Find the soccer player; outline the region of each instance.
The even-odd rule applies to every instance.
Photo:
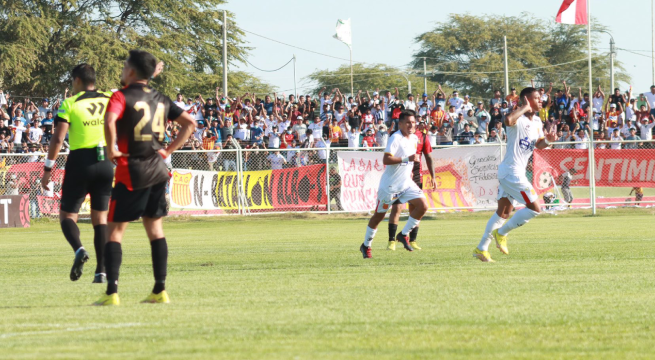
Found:
[[[142,302],[149,303],[169,303],[169,298],[165,290],[165,283],[167,267],[168,249],[162,226],[162,217],[167,215],[167,205],[165,195],[166,188],[170,175],[164,161],[174,151],[181,147],[193,131],[195,122],[191,116],[165,96],[148,86],[149,80],[159,74],[163,68],[163,63],[158,63],[154,56],[144,51],[131,50],[122,70],[121,82],[125,87],[113,94],[109,102],[105,117],[105,134],[109,158],[117,162],[115,186],[112,191],[108,217],[109,225],[109,237],[105,249],[105,263],[107,271],[107,292],[93,305],[119,305],[120,301],[117,292],[120,265],[122,261],[121,241],[128,222],[141,218],[150,242],[155,282],[153,292]],[[167,119],[178,122],[183,127],[176,138],[167,149],[162,147]]]
[[[104,135],[103,120],[111,92],[97,91],[95,86],[96,74],[94,68],[87,64],[80,64],[71,71],[74,96],[67,98],[60,107],[54,120],[55,130],[52,137],[41,183],[43,187],[47,189],[56,160],[67,132],[69,133],[70,153],[66,161],[59,218],[63,234],[75,252],[74,262],[70,274],[70,280],[75,281],[81,277],[84,265],[90,256],[81,243],[80,232],[77,223],[79,210],[87,195],[90,194],[91,220],[94,230],[94,244],[97,263],[93,283],[105,283],[106,279],[103,261],[103,251],[107,236],[107,212],[113,177],[113,165],[107,160],[104,144]]]
[[[389,139],[383,157],[383,163],[386,167],[379,184],[378,193],[378,200],[374,215],[370,219],[366,232],[365,240],[359,248],[364,258],[372,258],[371,245],[379,224],[384,218],[387,211],[392,204],[398,200],[402,203],[409,203],[410,216],[405,226],[395,239],[402,243],[406,250],[414,251],[409,242],[409,234],[413,228],[417,226],[427,210],[427,201],[422,191],[411,178],[414,161],[417,157],[418,138],[414,134],[416,125],[415,112],[410,110],[403,110],[400,114],[398,122],[398,130]]]
[[[488,250],[489,245],[493,236],[498,247],[503,254],[509,254],[507,243],[507,234],[512,230],[525,224],[540,213],[540,208],[537,195],[526,175],[526,168],[535,148],[544,149],[557,139],[554,129],[544,136],[542,123],[538,115],[542,105],[538,90],[529,86],[521,91],[520,96],[524,104],[509,114],[505,120],[505,124],[507,128],[507,152],[498,169],[499,188],[497,197],[498,201],[497,211],[488,222],[481,240],[478,246],[474,251],[473,256],[484,262],[493,262]],[[516,202],[524,204],[525,208],[519,210],[506,222],[514,207]]]
[[[428,138],[424,132],[426,125],[424,121],[419,121],[418,129],[415,133],[418,139],[418,142],[415,162],[414,160],[411,176],[412,180],[422,191],[423,187],[421,173],[421,156],[425,153],[425,158],[428,169],[431,176],[431,189],[436,189],[436,183],[432,158],[430,154],[432,151],[432,147]],[[398,199],[393,203],[389,219],[388,229],[389,239],[387,250],[395,251],[396,245],[395,237],[403,204]],[[409,234],[409,239],[411,247],[417,250],[421,250],[416,241],[419,227],[415,226]]]

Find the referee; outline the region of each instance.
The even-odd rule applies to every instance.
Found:
[[[67,132],[69,133],[70,153],[66,161],[59,218],[63,234],[75,252],[74,262],[70,273],[70,280],[75,281],[81,277],[84,264],[89,258],[89,254],[82,245],[77,224],[79,210],[87,195],[91,196],[91,219],[94,230],[94,244],[97,263],[93,283],[106,283],[106,276],[103,261],[103,251],[107,236],[107,213],[113,178],[113,165],[108,161],[104,141],[104,115],[111,93],[97,91],[95,87],[96,74],[94,68],[87,64],[80,64],[71,71],[74,95],[63,102],[54,121],[55,127],[45,165],[42,185],[45,189],[50,181],[51,169],[55,166],[57,156]]]

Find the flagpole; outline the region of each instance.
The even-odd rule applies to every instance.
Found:
[[[350,55],[350,68],[351,86],[351,96],[353,96],[354,97],[353,72],[352,52],[352,45],[349,45]]]
[[[591,97],[593,93],[592,76],[592,63],[591,40],[591,20],[590,13],[591,15],[590,6],[591,0],[587,0],[587,21],[588,43],[588,56],[589,78],[589,96]]]

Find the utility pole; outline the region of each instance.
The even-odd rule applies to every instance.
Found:
[[[504,71],[505,87],[505,91],[504,95],[507,96],[509,93],[509,84],[508,73],[508,69],[507,40],[505,35],[504,38]]]
[[[424,73],[424,93],[428,94],[427,87],[427,70],[426,61],[426,57],[423,57]]]
[[[614,67],[615,49],[615,45],[613,37],[611,37],[610,40],[610,86],[612,93],[615,86],[615,74]],[[591,98],[591,94],[590,92],[590,96]]]
[[[227,17],[226,12],[227,11],[223,10],[223,42],[222,46],[223,68],[223,93],[226,98],[228,96],[228,92],[227,71],[228,73],[227,64]]]
[[[298,97],[296,79],[296,57],[294,53],[293,58],[293,64],[294,84],[294,98],[296,98]]]

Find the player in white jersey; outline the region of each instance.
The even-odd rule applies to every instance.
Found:
[[[526,168],[535,148],[544,149],[557,139],[555,130],[544,135],[542,123],[538,115],[542,105],[538,90],[529,86],[521,91],[520,97],[523,101],[523,105],[509,114],[505,120],[507,131],[507,152],[498,169],[499,186],[497,199],[498,203],[498,209],[488,222],[481,240],[474,252],[473,256],[484,262],[493,262],[488,250],[492,238],[496,240],[497,246],[503,254],[508,254],[507,241],[507,234],[512,230],[525,224],[540,213],[540,208],[537,195],[526,175]],[[526,205],[523,209],[519,210],[506,222],[517,202]]]
[[[415,112],[410,110],[403,110],[400,115],[398,125],[399,130],[392,134],[388,140],[383,157],[383,163],[386,167],[379,184],[377,205],[375,211],[368,224],[364,243],[359,247],[364,259],[371,258],[371,243],[376,233],[379,224],[384,218],[388,210],[397,199],[402,203],[409,203],[410,216],[404,228],[396,237],[398,242],[402,243],[406,250],[414,251],[409,242],[409,234],[413,228],[417,226],[427,210],[428,206],[426,199],[422,191],[412,179],[413,163],[417,157],[418,138],[414,134],[416,127]]]

